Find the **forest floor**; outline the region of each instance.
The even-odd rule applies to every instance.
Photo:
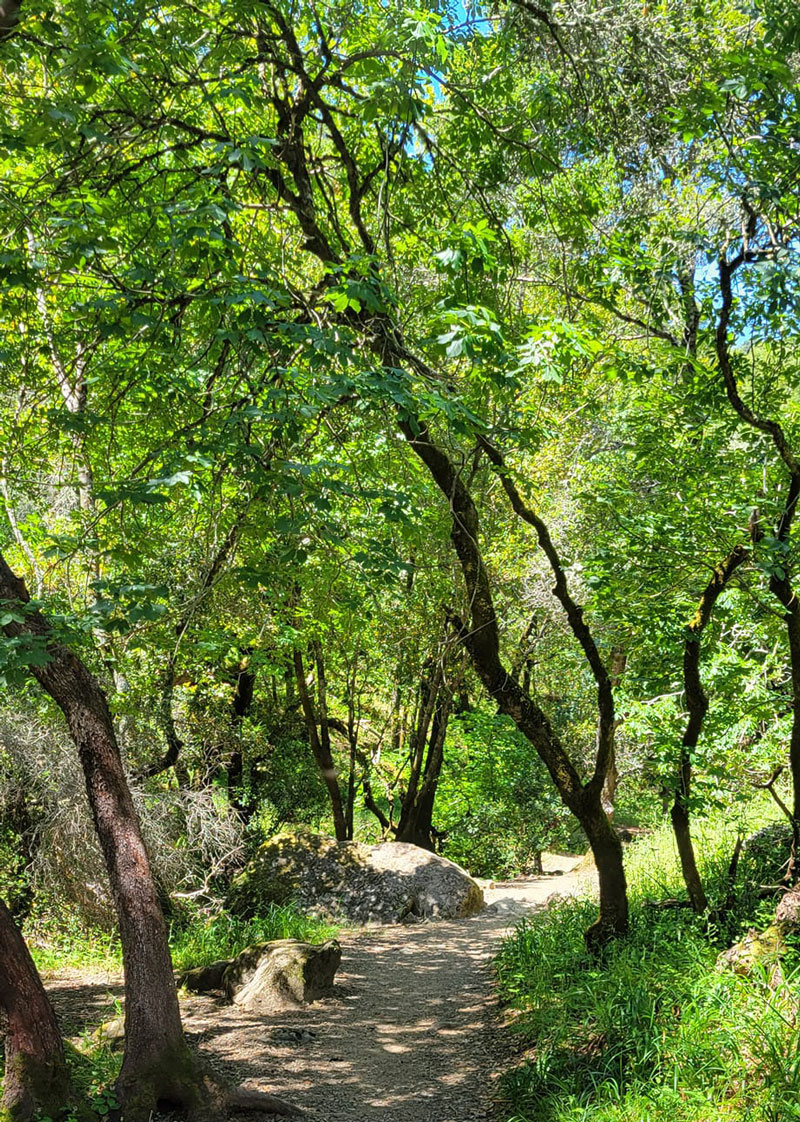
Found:
[[[333,996],[296,1011],[268,1016],[247,1014],[213,996],[190,996],[181,1002],[185,1029],[210,1068],[226,1078],[276,1095],[301,1108],[309,1122],[488,1122],[492,1117],[492,1078],[508,1052],[497,1023],[490,964],[500,939],[522,915],[541,910],[552,895],[573,895],[586,885],[588,874],[574,871],[578,858],[552,857],[546,860],[544,876],[483,884],[487,910],[466,920],[368,928],[340,933],[343,955]],[[115,1015],[114,1004],[122,996],[118,975],[54,974],[46,983],[67,1035],[74,1035]]]

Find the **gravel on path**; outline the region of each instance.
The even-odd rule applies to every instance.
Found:
[[[572,895],[587,883],[583,877],[568,874],[575,861],[559,858],[561,876],[548,875],[483,887],[488,909],[466,920],[368,928],[341,934],[343,956],[333,996],[291,1013],[249,1015],[213,996],[190,996],[181,1003],[185,1028],[211,1069],[252,1089],[268,1091],[302,1108],[310,1122],[487,1122],[491,1117],[491,1075],[499,1061],[490,963],[500,939],[521,915],[541,909],[552,894]],[[61,1016],[72,1023],[81,994],[74,975],[47,983]],[[85,979],[84,1000],[88,1011],[100,1009],[111,979]]]

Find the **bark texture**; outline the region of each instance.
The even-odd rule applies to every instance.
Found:
[[[5,1061],[4,1087],[0,1107],[1,1116],[9,1122],[28,1122],[37,1114],[56,1117],[70,1100],[70,1082],[65,1060],[62,1040],[54,1013],[28,949],[5,903],[0,900],[0,1005],[6,1014]]]
[[[682,740],[674,802],[670,813],[685,884],[693,909],[699,913],[705,912],[708,904],[695,856],[690,829],[690,801],[692,770],[692,755],[697,746],[709,703],[703,688],[700,673],[701,638],[710,618],[715,604],[736,570],[749,554],[745,546],[737,545],[715,569],[702,595],[694,616],[688,626],[684,645],[683,668],[685,699],[688,712],[688,720]]]
[[[25,622],[9,624],[4,630],[8,636],[24,634],[44,644],[49,659],[44,666],[31,666],[31,673],[62,710],[80,758],[93,818],[107,868],[119,924],[125,972],[125,1051],[117,1088],[128,1122],[147,1119],[160,1102],[195,1112],[204,1102],[201,1081],[183,1035],[165,925],[144,840],[125,775],[106,698],[100,686],[78,657],[55,639],[47,621],[38,611],[29,609],[27,590],[0,555],[0,598],[19,607]]]

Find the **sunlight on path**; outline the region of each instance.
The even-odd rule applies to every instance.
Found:
[[[343,960],[337,979],[336,996],[297,1012],[249,1019],[204,997],[190,1000],[185,1009],[186,1028],[210,1056],[229,1062],[247,1085],[280,1095],[304,1109],[312,1122],[482,1122],[489,1118],[489,1087],[493,1061],[492,1035],[489,1030],[492,996],[489,963],[500,937],[524,913],[539,909],[551,894],[572,894],[578,886],[577,878],[548,876],[486,888],[487,911],[469,920],[376,928],[342,936]],[[571,868],[570,859],[563,859],[562,869]]]
[[[212,995],[191,996],[181,1002],[186,1033],[200,1049],[208,1067],[227,1079],[276,1094],[303,1109],[309,1122],[489,1122],[491,1074],[497,1067],[490,962],[501,936],[523,915],[541,909],[551,895],[575,895],[586,883],[586,876],[569,875],[577,859],[553,858],[546,867],[551,874],[558,867],[565,873],[484,886],[487,910],[467,920],[369,928],[341,934],[343,956],[334,996],[297,1011],[266,1016],[244,1013]],[[114,1000],[123,996],[118,976],[69,973],[49,979],[47,985],[67,1034],[76,1036],[85,1028],[115,1015]]]

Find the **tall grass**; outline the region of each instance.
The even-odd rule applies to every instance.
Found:
[[[277,939],[292,938],[310,942],[320,942],[333,936],[337,929],[328,924],[304,915],[292,905],[271,905],[258,916],[246,921],[223,912],[203,920],[195,919],[185,926],[172,926],[170,942],[174,967],[179,970],[206,965],[216,960],[233,957],[246,947],[256,943]]]
[[[724,929],[684,909],[666,910],[645,907],[646,900],[684,895],[670,834],[666,829],[632,847],[628,865],[631,905],[631,936],[607,949],[602,961],[593,960],[585,951],[582,934],[596,914],[596,905],[588,899],[561,902],[544,914],[524,920],[502,946],[496,965],[501,996],[515,1010],[514,1031],[519,1035],[522,1059],[504,1078],[502,1089],[510,1122],[708,1122],[722,1118],[736,1122],[789,1122],[800,1119],[800,1030],[795,1020],[800,991],[800,958],[791,952],[784,963],[784,980],[773,989],[766,971],[743,978],[715,967],[721,948],[750,925],[764,923],[775,904],[760,904],[753,887],[761,871],[747,864]],[[729,897],[727,870],[733,841],[728,832],[706,829],[699,848],[712,908]]]
[[[172,923],[169,932],[174,969],[180,971],[196,966],[202,966],[219,959],[233,957],[250,944],[276,939],[291,938],[318,943],[333,936],[337,928],[302,914],[294,905],[270,905],[254,919],[242,920],[223,912],[207,915],[188,915]],[[35,962],[40,971],[47,973],[69,970],[107,970],[115,972],[122,968],[122,958],[118,935],[83,925],[75,919],[66,918],[47,925],[41,924],[25,933]]]

